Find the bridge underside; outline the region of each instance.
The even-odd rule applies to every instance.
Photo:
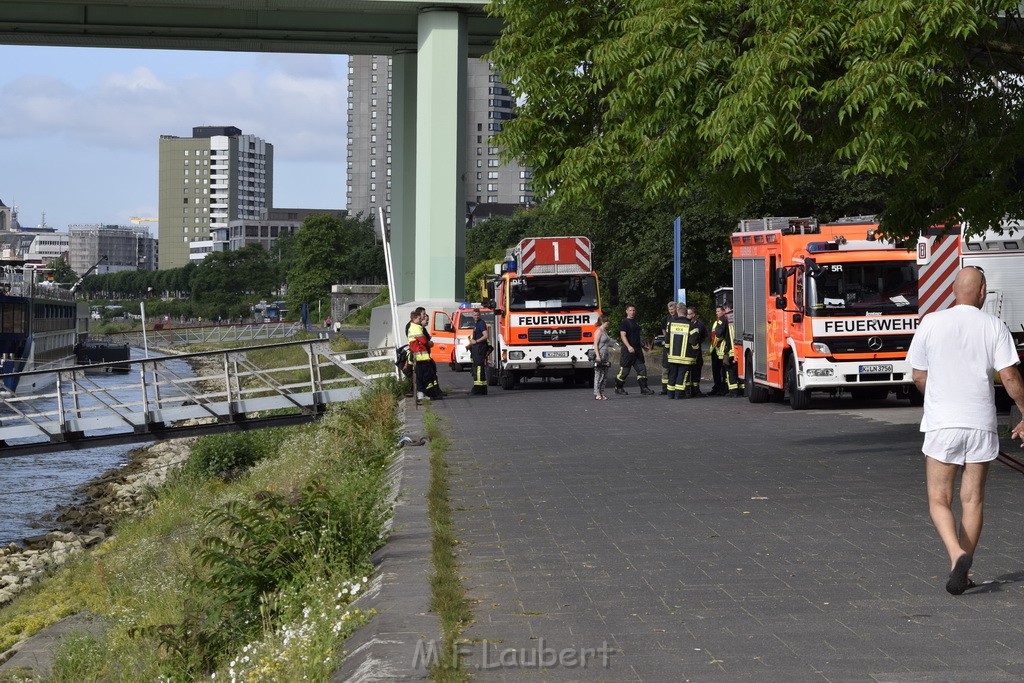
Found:
[[[460,178],[465,172],[464,138],[466,83],[465,58],[484,55],[501,32],[502,22],[486,15],[484,0],[419,2],[412,0],[8,0],[0,1],[0,44],[231,51],[394,55],[393,111],[394,153],[392,217],[392,240],[398,301],[461,298],[464,268],[465,205]]]

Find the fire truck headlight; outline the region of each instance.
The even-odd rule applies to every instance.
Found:
[[[827,344],[820,342],[814,342],[812,345],[812,349],[816,352],[825,355],[831,355],[831,352]]]
[[[522,360],[525,355],[524,351],[517,350],[509,351],[509,360]]]
[[[806,375],[810,377],[829,377],[833,376],[834,372],[832,368],[807,368],[805,371]]]

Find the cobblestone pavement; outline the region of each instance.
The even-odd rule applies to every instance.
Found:
[[[434,405],[451,435],[452,495],[464,580],[476,613],[462,649],[476,681],[1018,681],[1024,679],[1024,476],[997,462],[989,478],[986,525],[972,575],[982,585],[957,598],[944,592],[949,563],[927,516],[917,410],[895,400],[874,403],[816,397],[811,411],[795,412],[783,404],[752,405],[742,399],[714,398],[679,401],[640,396],[633,379],[628,395],[595,402],[591,389],[533,380],[510,392],[492,386],[487,397],[469,396],[469,373],[441,373],[449,398]]]

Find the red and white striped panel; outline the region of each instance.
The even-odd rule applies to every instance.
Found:
[[[591,259],[591,247],[590,242],[587,238],[574,237],[576,262],[580,265],[585,272],[589,272],[592,270]]]
[[[536,250],[536,239],[523,240],[520,244],[520,263],[518,266],[518,272],[523,273],[527,273],[531,270],[537,255]]]
[[[918,280],[918,302],[920,319],[929,313],[949,308],[954,304],[953,282],[961,266],[961,239],[959,235],[946,235],[926,238],[930,243],[930,259],[919,267]]]
[[[531,238],[521,241],[518,246],[520,262],[518,268],[518,273],[550,274],[563,273],[568,274],[589,273],[592,269],[590,240],[584,237],[555,237],[553,238]]]

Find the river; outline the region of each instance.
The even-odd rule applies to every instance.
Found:
[[[21,541],[25,537],[44,533],[53,528],[52,519],[56,508],[74,503],[82,498],[77,490],[84,484],[104,473],[128,464],[130,452],[149,444],[138,444],[100,447],[42,455],[31,455],[0,458],[0,545]],[[98,385],[107,387],[125,384],[125,375],[110,374],[90,376]],[[140,400],[139,390],[120,390],[117,397],[128,402]],[[180,361],[181,367],[173,367],[174,371],[181,376],[194,375],[185,361]],[[132,348],[132,359],[143,358],[143,350]],[[40,401],[40,405],[55,404],[55,398]],[[150,358],[163,356],[150,352]]]

